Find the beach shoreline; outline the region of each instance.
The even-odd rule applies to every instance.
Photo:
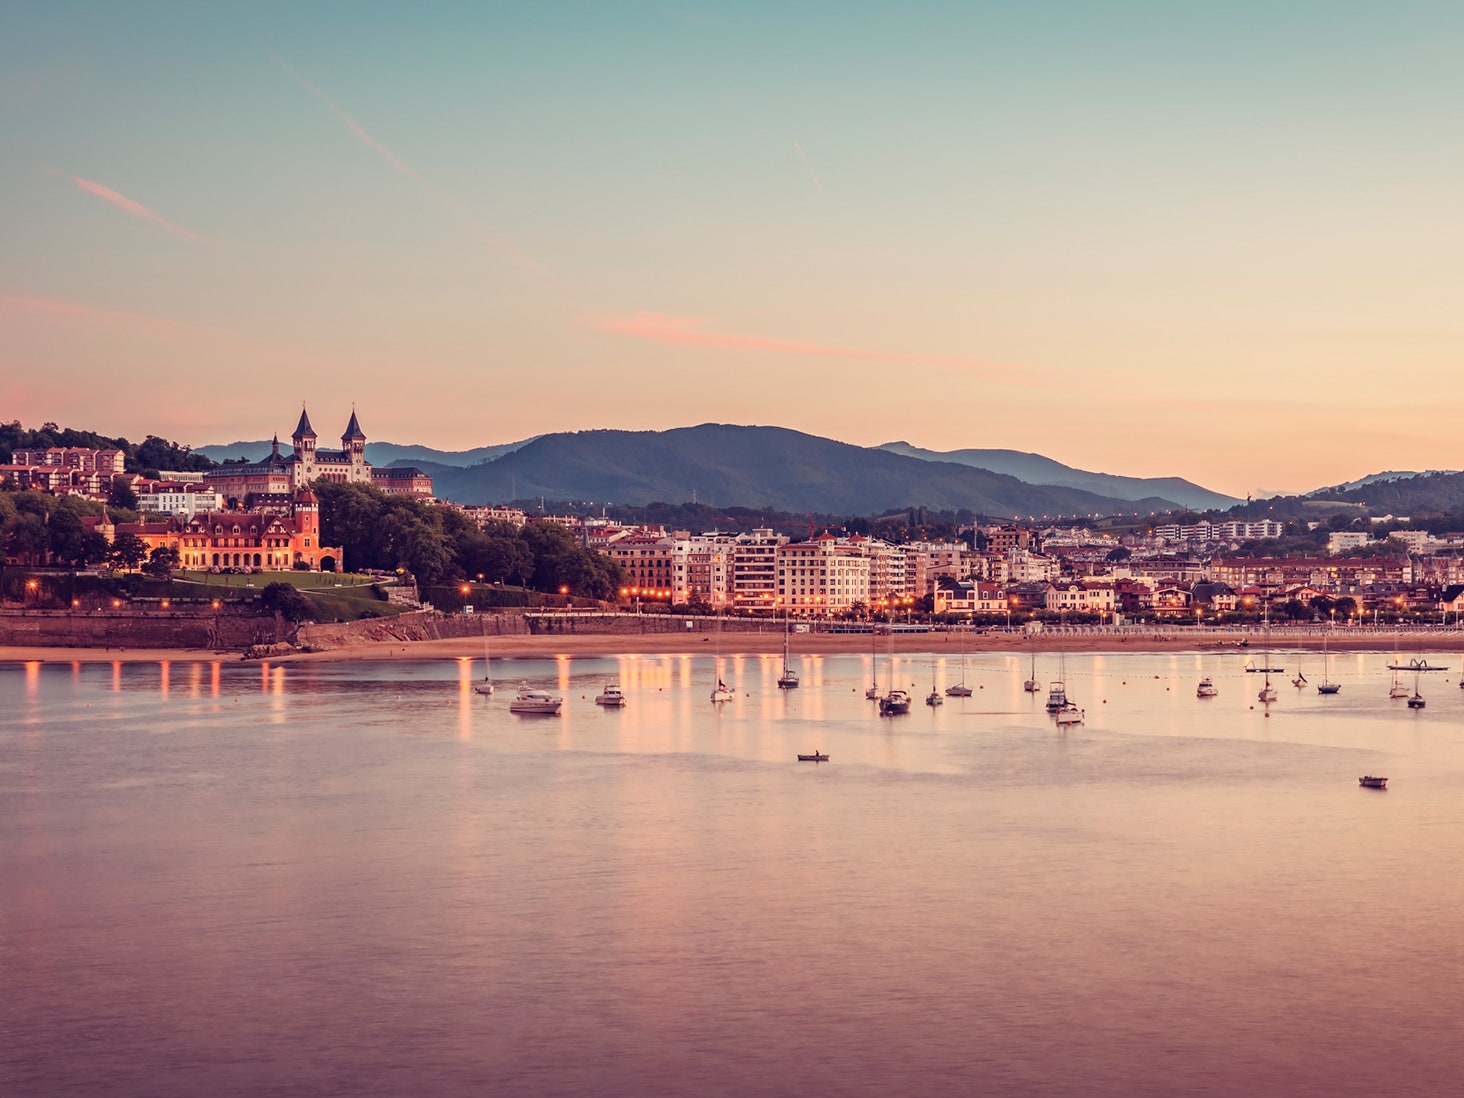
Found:
[[[1257,654],[1267,648],[1262,633],[1150,627],[1097,631],[1026,633],[1000,630],[966,633],[948,631],[880,633],[795,633],[789,638],[793,657],[898,652],[978,655],[985,653],[1095,653],[1152,652]],[[627,655],[717,655],[719,645],[714,633],[698,631],[693,633],[504,635],[491,638],[493,659],[600,657]],[[251,662],[283,663],[482,659],[484,642],[478,637],[358,643],[322,651],[271,656]],[[242,652],[196,649],[0,646],[0,663],[93,663],[183,661],[244,661]],[[1425,653],[1464,652],[1464,630],[1355,630],[1335,630],[1327,637],[1331,651],[1399,652],[1404,662]],[[771,628],[764,632],[728,631],[720,637],[720,655],[727,657],[782,653],[783,632]],[[1287,651],[1320,651],[1326,629],[1274,630],[1269,641],[1270,650],[1283,657]]]

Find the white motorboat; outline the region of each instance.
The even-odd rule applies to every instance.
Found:
[[[610,708],[625,707],[626,699],[618,683],[608,683],[603,687],[601,692],[594,698],[595,704]]]
[[[530,688],[525,684],[521,684],[517,694],[508,706],[511,712],[526,714],[557,715],[560,711],[562,704],[561,698],[544,690]]]
[[[1197,697],[1204,698],[1217,696],[1219,692],[1218,689],[1209,677],[1203,677],[1197,685],[1196,692]]]
[[[1058,726],[1063,727],[1082,724],[1084,719],[1084,712],[1074,703],[1068,702],[1053,714],[1054,720]]]

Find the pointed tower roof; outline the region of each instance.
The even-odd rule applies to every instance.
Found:
[[[309,421],[307,412],[302,404],[302,413],[298,424],[293,434],[292,438],[308,437],[313,438],[317,437]]]
[[[343,436],[343,440],[350,440],[359,439],[364,441],[366,437],[360,428],[355,410],[353,408],[349,422]]]
[[[273,436],[271,459],[278,461],[281,458],[279,446],[280,447],[279,439],[277,433]]]

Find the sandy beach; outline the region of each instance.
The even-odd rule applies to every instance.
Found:
[[[896,652],[986,652],[1126,652],[1247,650],[1259,653],[1265,643],[1259,631],[1249,633],[1137,626],[1114,630],[1029,635],[998,630],[961,635],[953,632],[896,633],[892,643]],[[493,658],[543,658],[632,654],[711,654],[716,651],[714,634],[698,633],[507,635],[492,638]],[[273,657],[267,662],[331,662],[400,659],[422,660],[482,658],[482,641],[470,638],[358,644],[325,651]],[[240,653],[195,649],[123,648],[61,648],[0,646],[0,662],[140,662],[243,659]],[[1427,652],[1464,652],[1464,632],[1456,630],[1338,630],[1329,637],[1332,651],[1399,651],[1406,660]],[[890,649],[889,635],[808,633],[791,636],[793,654],[859,654]],[[721,654],[728,656],[781,652],[783,635],[772,630],[763,633],[730,631],[721,635]],[[1289,649],[1320,650],[1325,630],[1314,628],[1305,630],[1273,629],[1269,647],[1280,654]]]

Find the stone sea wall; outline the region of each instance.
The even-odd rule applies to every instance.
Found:
[[[22,647],[209,649],[217,651],[242,651],[250,646],[292,640],[293,627],[273,617],[188,608],[172,610],[126,608],[85,612],[57,610],[0,610],[0,645]]]

